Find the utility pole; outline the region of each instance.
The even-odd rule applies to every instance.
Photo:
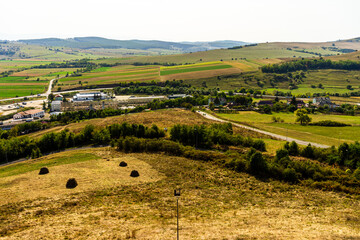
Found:
[[[177,240],[179,240],[179,201],[180,193],[180,189],[176,190],[174,190],[174,195],[177,199]]]

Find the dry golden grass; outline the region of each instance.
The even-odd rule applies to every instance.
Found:
[[[150,165],[133,157],[124,156],[119,158],[113,158],[109,154],[99,159],[51,167],[49,167],[49,174],[43,175],[38,175],[39,169],[21,174],[7,177],[0,177],[0,205],[10,203],[42,197],[52,197],[57,198],[64,195],[72,193],[77,193],[92,190],[98,190],[118,186],[137,184],[160,180],[163,177],[150,167]],[[74,189],[65,189],[66,182],[70,178],[75,178],[79,185]],[[139,170],[140,176],[135,178],[129,177],[132,170]],[[69,153],[58,153],[51,157],[50,161],[56,161],[56,157]],[[124,161],[128,163],[128,167],[119,167],[120,161]],[[75,153],[88,152],[95,152],[87,149],[78,151]],[[107,153],[106,149],[95,151],[101,154],[101,151]],[[43,156],[39,161],[48,158]]]
[[[275,64],[283,62],[281,59],[273,58],[275,59],[259,59],[253,60],[253,61],[258,63],[262,65],[271,64]]]
[[[143,112],[134,114],[123,115],[104,118],[100,118],[87,120],[82,121],[78,123],[72,123],[68,125],[56,127],[32,133],[28,135],[33,138],[37,138],[42,136],[43,134],[51,132],[59,132],[67,128],[68,129],[76,133],[81,131],[85,126],[89,124],[93,125],[97,127],[103,127],[108,126],[112,124],[117,123],[127,122],[133,124],[142,124],[149,127],[154,124],[161,128],[170,128],[176,124],[186,124],[190,125],[199,124],[206,124],[219,123],[214,121],[204,118],[200,115],[192,112],[188,110],[178,109],[166,109],[164,110],[159,110],[147,112]],[[241,135],[259,138],[264,137],[264,135],[257,133],[241,128],[234,128],[234,132]]]
[[[247,62],[245,61],[237,62],[239,61],[226,61],[225,63],[230,65],[243,71],[255,71],[259,69],[253,65],[255,64],[247,64]]]
[[[344,194],[320,191],[296,185],[290,185],[276,181],[262,181],[248,175],[227,170],[209,163],[156,154],[129,154],[119,153],[109,149],[107,153],[101,148],[101,156],[109,155],[115,158],[137,159],[146,163],[158,173],[162,174],[163,178],[145,183],[128,185],[118,185],[105,189],[53,196],[25,201],[0,207],[0,236],[4,239],[176,239],[176,201],[173,195],[174,188],[182,188],[182,194],[180,201],[180,239],[187,239],[316,239],[359,239],[360,201],[358,197]]]
[[[72,131],[77,132],[81,131],[86,125],[90,124],[98,127],[102,127],[110,125],[116,123],[120,123],[125,122],[137,124],[143,124],[147,126],[150,126],[154,124],[161,128],[170,127],[176,124],[182,123],[183,124],[205,124],[213,122],[206,119],[197,114],[187,110],[177,109],[168,109],[166,110],[159,110],[147,112],[143,112],[134,114],[123,115],[111,117],[86,120],[78,123],[72,123],[68,125],[49,129],[29,134],[29,136],[34,137],[38,137],[48,132],[58,132],[67,128]]]

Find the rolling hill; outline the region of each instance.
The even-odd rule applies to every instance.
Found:
[[[111,48],[118,49],[116,48],[135,49],[147,50],[150,49],[158,49],[177,50],[182,52],[201,51],[212,49],[225,48],[244,45],[248,43],[236,41],[226,41],[204,42],[185,42],[181,43],[175,42],[170,42],[154,40],[117,40],[109,39],[98,37],[76,37],[74,38],[65,39],[53,38],[35,39],[23,40],[19,40],[19,42],[35,45],[49,46],[66,47],[83,49],[100,48]]]

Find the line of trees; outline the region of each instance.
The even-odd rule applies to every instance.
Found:
[[[98,65],[90,61],[90,59],[79,59],[81,60],[71,61],[67,61],[59,63],[52,62],[52,63],[33,66],[31,68],[41,69],[48,68],[78,68],[93,69]]]
[[[261,67],[262,72],[267,73],[284,73],[293,72],[301,70],[303,71],[319,69],[330,69],[353,70],[360,70],[360,63],[358,62],[348,60],[346,61],[336,61],[326,60],[321,58],[319,59],[305,59],[277,64],[272,64]]]
[[[232,123],[225,123],[223,124],[212,124],[209,126],[203,124],[190,126],[189,125],[177,124],[172,127],[170,132],[171,140],[179,142],[185,145],[196,146],[194,147],[210,148],[214,145],[218,144],[221,145],[236,146],[253,147],[260,151],[266,151],[265,145],[264,141],[260,140],[254,140],[251,138],[245,138],[239,135],[233,135]]]
[[[44,134],[40,139],[32,139],[28,136],[6,139],[0,139],[0,163],[8,162],[25,157],[38,157],[45,153],[61,150],[73,147],[78,147],[91,144],[100,145],[108,145],[111,141],[120,137],[133,136],[144,138],[160,138],[165,136],[164,130],[160,129],[155,125],[149,128],[149,127],[139,124],[129,124],[125,122],[121,124],[114,124],[104,128],[97,129],[92,125],[86,125],[83,130],[76,134],[66,129],[58,133],[54,132]]]

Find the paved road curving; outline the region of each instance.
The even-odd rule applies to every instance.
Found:
[[[321,148],[329,148],[330,146],[301,140],[292,138],[285,136],[276,134],[262,130],[247,126],[236,123],[233,123],[233,122],[221,119],[209,114],[201,111],[197,111],[197,113],[208,119],[220,122],[228,122],[233,124],[234,126],[246,129],[252,131],[256,132],[273,137],[277,139],[291,142],[294,141],[298,144],[308,146],[306,145],[311,144],[313,146]]]

